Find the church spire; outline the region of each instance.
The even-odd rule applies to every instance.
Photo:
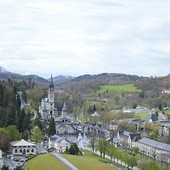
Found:
[[[51,75],[51,81],[49,86],[50,88],[54,88],[54,86],[52,74]]]

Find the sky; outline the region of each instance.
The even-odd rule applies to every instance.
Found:
[[[50,76],[65,75],[77,76],[85,74],[116,73],[122,73],[143,76],[164,76],[170,74],[170,0],[80,0],[0,0],[0,66],[11,72],[23,74],[35,74],[48,79]]]

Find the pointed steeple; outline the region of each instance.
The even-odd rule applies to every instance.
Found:
[[[66,111],[65,112],[67,111],[67,107],[65,101],[62,109],[62,111]]]
[[[67,117],[67,107],[65,101],[62,109],[62,117]]]
[[[51,81],[49,86],[50,88],[54,88],[54,86],[52,74],[51,75]]]

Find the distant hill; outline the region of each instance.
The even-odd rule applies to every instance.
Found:
[[[115,73],[101,73],[103,74],[93,75],[88,75],[90,74],[83,75],[73,79],[62,87],[69,91],[75,93],[73,92],[88,93],[93,92],[93,91],[98,89],[100,85],[121,85],[133,83],[138,80],[142,79],[144,77],[140,77],[136,75],[130,75]]]
[[[99,81],[103,84],[127,84],[135,81],[140,79],[142,78],[136,75],[118,74],[120,73],[100,73],[102,74],[95,75],[85,74],[87,75],[80,76],[72,80],[72,82],[75,81],[79,82],[81,81],[88,80],[86,81],[90,80]]]
[[[23,75],[15,73],[10,72],[6,70],[2,67],[0,65],[0,79],[4,79],[5,80],[9,78],[13,79],[14,80],[29,80],[31,77],[32,81],[42,84],[47,84],[48,82],[49,81],[45,79],[36,75]]]
[[[54,84],[61,84],[69,82],[69,81],[74,79],[74,77],[70,76],[59,75],[55,77],[53,77]],[[50,80],[50,79],[49,78],[49,80]]]

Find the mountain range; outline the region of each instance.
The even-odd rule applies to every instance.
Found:
[[[15,73],[13,73],[9,71],[8,71],[4,68],[1,66],[0,67],[0,79],[6,79],[10,78],[16,80],[29,80],[31,77],[32,81],[42,84],[45,84],[49,83],[50,79],[46,79],[41,77],[37,75],[23,75]],[[58,75],[59,76],[53,77],[53,80],[55,84],[60,84],[65,83],[73,79],[75,77],[70,76]]]
[[[68,76],[60,75],[53,77],[54,84],[63,84],[75,82],[82,82],[87,81],[85,82],[90,82],[93,84],[96,82],[103,84],[124,84],[132,82],[141,78],[143,78],[136,75],[131,75],[115,73],[100,73],[102,74],[93,75],[87,74],[77,77]],[[34,82],[42,84],[48,84],[50,80],[50,77],[49,79],[45,79],[37,75],[20,75],[22,74],[13,73],[7,70],[0,66],[0,79],[6,79],[10,78],[16,80],[28,80],[31,78]]]

